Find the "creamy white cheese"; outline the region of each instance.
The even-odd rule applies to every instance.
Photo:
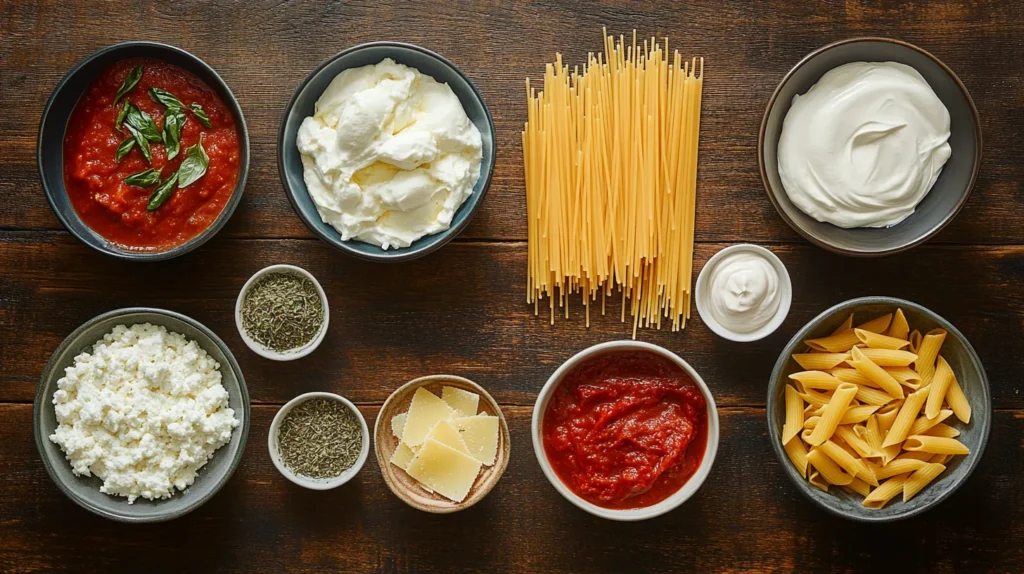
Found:
[[[323,221],[338,230],[343,241],[357,240],[388,248],[406,247],[418,238],[448,229],[457,209],[471,194],[480,176],[482,137],[450,87],[410,67],[386,59],[377,64],[346,70],[337,76],[318,99],[313,116],[304,119],[297,133],[297,146],[302,156],[304,181]]]
[[[911,215],[933,186],[950,155],[950,116],[947,109],[919,72],[909,66],[894,62],[852,62],[830,70],[804,95],[795,98],[784,120],[778,148],[779,175],[788,197],[797,208],[817,220],[844,228],[893,226]]]
[[[79,354],[59,382],[53,400],[58,426],[49,439],[62,448],[76,475],[100,477],[104,482],[100,492],[127,497],[130,505],[140,496],[151,500],[171,497],[176,489],[183,490],[194,482],[199,471],[219,448],[230,441],[232,431],[239,423],[228,403],[228,393],[222,385],[219,365],[195,342],[162,327],[146,323],[126,327],[120,324],[94,345],[92,351]]]
[[[751,333],[765,326],[775,317],[781,302],[778,273],[770,261],[762,255],[753,251],[739,251],[728,254],[714,265],[708,283],[708,295],[710,312],[714,319],[725,328],[737,333]]]

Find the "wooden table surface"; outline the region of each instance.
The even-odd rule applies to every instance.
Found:
[[[721,1],[696,3],[558,2],[554,0],[413,2],[362,0],[342,3],[258,1],[88,2],[6,0],[0,11],[0,571],[161,569],[542,572],[605,571],[851,571],[902,565],[918,571],[1021,571],[1024,567],[1024,401],[1021,366],[1024,265],[1023,163],[1018,139],[1024,134],[1024,10],[1018,2]],[[596,519],[566,502],[543,477],[532,451],[528,427],[535,395],[557,365],[587,345],[629,336],[615,313],[585,329],[579,314],[551,325],[524,303],[526,236],[520,133],[525,117],[523,79],[538,76],[557,50],[572,63],[601,48],[601,26],[615,33],[669,36],[672,44],[707,59],[697,209],[697,267],[726,244],[743,241],[768,245],[786,262],[794,283],[793,311],[778,332],[759,343],[740,345],[714,337],[697,318],[681,333],[643,331],[638,337],[678,352],[702,374],[715,395],[721,415],[721,447],[711,476],[695,498],[661,519],[628,525]],[[784,477],[766,436],[764,404],[770,370],[787,339],[815,313],[850,297],[879,294],[901,296],[928,306],[956,324],[979,351],[991,380],[995,421],[983,461],[966,486],[931,513],[901,523],[877,527],[841,521],[810,505]],[[768,97],[785,72],[806,53],[830,41],[862,35],[884,35],[916,43],[945,61],[970,89],[981,115],[985,142],[983,170],[970,202],[950,226],[922,248],[878,261],[845,259],[809,245],[788,228],[769,204],[757,173],[757,132]],[[282,112],[296,85],[324,59],[354,44],[383,39],[410,41],[446,55],[477,83],[495,118],[498,146],[495,178],[481,210],[463,235],[437,253],[406,265],[379,265],[349,259],[310,235],[290,207],[277,175],[275,140]],[[240,100],[252,137],[251,173],[243,202],[220,235],[188,256],[157,264],[124,263],[93,252],[65,233],[44,199],[35,164],[37,126],[45,100],[67,69],[99,48],[130,38],[168,42],[193,52],[216,68]],[[243,463],[223,491],[195,513],[170,523],[130,526],[95,517],[65,498],[47,476],[32,440],[32,401],[43,365],[62,339],[85,320],[111,309],[139,305],[165,307],[194,317],[222,336],[240,360],[252,399],[252,423]],[[389,493],[372,458],[354,482],[334,492],[307,492],[281,478],[268,459],[265,436],[277,407],[301,392],[338,391],[360,405],[370,423],[389,392],[413,377],[435,373],[459,374],[481,383],[502,403],[512,434],[512,459],[503,480],[483,502],[462,514],[435,516],[412,510]],[[332,303],[331,330],[318,352],[294,364],[271,363],[248,351],[235,330],[231,311],[239,288],[253,272],[271,263],[299,264],[320,278]]]

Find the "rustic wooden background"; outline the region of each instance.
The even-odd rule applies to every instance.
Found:
[[[1018,2],[711,1],[698,3],[558,2],[552,0],[411,2],[366,0],[339,3],[259,1],[109,2],[7,0],[0,3],[0,571],[161,569],[542,572],[605,571],[850,571],[899,565],[918,571],[1019,571],[1024,569],[1024,402],[1021,368],[1024,256],[1020,139],[1024,132],[1024,81],[1021,66],[1024,10]],[[523,79],[538,76],[557,50],[573,63],[601,47],[601,26],[614,33],[670,36],[672,44],[707,59],[697,215],[697,267],[721,247],[740,240],[768,245],[787,263],[794,282],[793,312],[775,335],[755,344],[731,344],[715,337],[697,319],[682,333],[644,331],[639,337],[677,351],[700,371],[716,396],[722,419],[722,443],[712,475],[696,497],[668,516],[635,525],[601,521],[571,506],[546,482],[534,458],[528,430],[534,395],[557,365],[587,345],[628,336],[629,328],[610,316],[585,330],[579,315],[551,326],[524,304],[525,222],[519,131],[525,118]],[[810,505],[783,476],[766,437],[764,403],[770,370],[787,338],[816,313],[851,296],[890,294],[916,300],[952,320],[975,345],[990,374],[995,412],[991,439],[979,469],[962,490],[927,515],[894,525],[872,526],[840,521]],[[929,244],[889,259],[856,261],[832,255],[803,242],[772,210],[757,174],[757,130],[769,95],[784,73],[810,50],[832,41],[865,34],[905,39],[935,53],[957,72],[975,97],[984,128],[985,162],[973,198],[956,220]],[[296,85],[322,60],[353,44],[385,39],[415,42],[451,58],[478,84],[496,120],[498,143],[497,170],[486,201],[470,227],[444,250],[416,262],[391,266],[354,261],[313,238],[293,213],[277,177],[275,141],[281,114]],[[133,305],[161,306],[188,314],[211,327],[227,341],[241,362],[253,401],[251,433],[243,463],[223,492],[199,510],[170,524],[131,526],[107,521],[78,508],[50,482],[32,442],[31,404],[42,367],[59,342],[78,325],[100,312]],[[144,265],[116,261],[89,250],[65,233],[45,202],[35,164],[37,126],[45,100],[67,69],[101,47],[127,39],[159,40],[193,51],[218,70],[242,104],[252,138],[251,174],[243,202],[225,230],[198,251],[170,262]],[[513,436],[511,463],[501,483],[480,505],[453,516],[431,516],[407,507],[388,492],[372,458],[354,483],[326,494],[301,490],[278,475],[265,450],[267,427],[278,406],[301,392],[330,389],[358,402],[370,421],[389,392],[410,378],[435,372],[472,377],[502,402]],[[272,364],[247,350],[234,328],[231,309],[238,290],[251,273],[271,263],[295,263],[313,272],[328,290],[333,314],[329,334],[318,352],[294,365]]]

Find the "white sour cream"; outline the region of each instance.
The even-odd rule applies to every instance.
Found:
[[[854,62],[829,70],[804,96],[796,96],[784,121],[778,148],[779,175],[788,197],[798,209],[817,220],[844,228],[893,226],[911,215],[930,190],[950,156],[950,113],[922,76],[912,67],[894,62]]]
[[[761,254],[751,251],[738,251],[727,255],[715,264],[707,284],[708,292],[707,299],[712,318],[725,328],[731,331],[744,334],[756,331],[768,324],[778,312],[782,296],[779,284],[779,276],[773,264]]]
[[[412,68],[387,59],[377,64],[346,70],[335,78],[316,102],[314,116],[305,118],[297,133],[297,147],[301,154],[305,185],[323,221],[338,230],[344,242],[353,239],[377,245],[384,249],[406,247],[419,238],[449,229],[456,210],[469,198],[479,178],[482,155],[482,137],[451,88]]]

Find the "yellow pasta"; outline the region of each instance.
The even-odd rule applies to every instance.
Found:
[[[898,350],[909,345],[909,341],[892,337],[858,328],[854,330],[859,340],[869,348],[875,349]]]
[[[909,475],[899,475],[891,478],[882,483],[867,496],[862,503],[866,507],[879,509],[883,507],[894,497],[902,492],[905,483]]]
[[[856,399],[866,404],[878,407],[884,406],[895,400],[892,396],[878,389],[858,385]]]
[[[914,472],[926,466],[926,462],[918,459],[903,457],[899,457],[882,466],[874,471],[877,480],[883,480],[897,475]]]
[[[882,333],[886,332],[893,318],[893,313],[888,314],[869,321],[856,327],[859,329],[875,333]]]
[[[934,374],[932,379],[931,388],[925,409],[925,414],[928,419],[934,419],[938,416],[945,401],[947,392],[954,377],[953,373],[950,367],[943,357],[939,356]]]
[[[845,332],[851,329],[853,325],[854,314],[852,313],[847,316],[847,318],[837,328],[832,331],[830,335],[837,335]]]
[[[873,485],[878,484],[872,471],[865,465],[863,461],[841,447],[836,443],[830,440],[825,442],[816,448],[826,455],[849,475],[856,478],[860,478]]]
[[[953,413],[953,410],[945,409],[940,411],[937,417],[933,419],[929,419],[925,416],[919,417],[913,424],[908,432],[908,436],[918,434],[925,434],[928,430],[941,423]]]
[[[805,390],[807,389],[832,391],[836,389],[841,382],[830,374],[823,371],[803,371],[789,375],[789,378],[800,382]]]
[[[867,404],[868,405],[859,405],[850,407],[846,412],[840,421],[839,425],[850,425],[863,422],[865,421],[880,408],[880,406]]]
[[[909,350],[915,353],[919,353],[921,341],[922,341],[922,335],[919,330],[914,330],[909,334],[908,339],[910,342]]]
[[[872,415],[868,420],[861,433],[863,438],[871,447],[875,452],[880,452],[882,448],[883,435],[879,428],[879,421],[877,415]],[[855,431],[857,430],[855,426]]]
[[[797,436],[804,425],[804,420],[803,401],[796,389],[790,385],[786,385],[785,393],[786,409],[786,415],[782,438],[784,444],[789,443],[793,438]]]
[[[871,348],[861,348],[861,354],[880,367],[906,367],[913,363],[918,357],[915,353],[904,350],[898,350]]]
[[[916,390],[920,386],[921,378],[917,372],[908,367],[885,367],[884,369],[894,378],[903,385]]]
[[[869,494],[871,490],[871,486],[869,484],[858,478],[854,478],[849,485],[843,486],[850,491],[865,497]]]
[[[947,390],[946,396],[946,400],[950,408],[958,419],[962,422],[966,424],[970,422],[972,410],[967,398],[954,375]]]
[[[878,384],[855,369],[846,367],[848,368],[837,368],[830,370],[830,374],[841,381],[855,384],[865,386],[880,388]]]
[[[853,476],[843,472],[842,468],[818,447],[813,447],[808,454],[808,462],[819,472],[821,477],[830,484],[842,486],[850,484],[853,480]]]
[[[909,476],[905,482],[903,488],[903,501],[907,502],[944,471],[946,467],[942,464],[934,463],[929,463]]]
[[[785,443],[784,448],[789,458],[799,472],[802,477],[807,477],[807,470],[808,464],[807,459],[808,451],[803,442],[796,437]]]
[[[899,458],[904,459],[911,459],[920,461],[925,462],[930,462],[935,461],[936,457],[940,456],[942,455],[934,455],[930,453],[920,452],[913,452],[907,451],[902,454]]]
[[[857,435],[852,426],[846,425],[840,425],[836,430],[835,435],[841,438],[849,446],[855,451],[857,455],[863,458],[872,458],[882,454],[870,446],[864,439]]]
[[[804,344],[813,349],[829,353],[844,353],[860,342],[853,329],[849,329],[840,333],[831,335],[829,337],[807,340]]]
[[[867,357],[862,350],[858,348],[854,348],[851,353],[852,358],[850,364],[860,373],[874,382],[880,388],[890,395],[896,398],[904,398],[904,393],[900,383],[873,360]]]
[[[909,345],[909,325],[901,308],[896,310],[887,332],[886,335],[893,338],[907,340]]]
[[[808,478],[808,481],[811,485],[816,487],[823,491],[828,492],[830,483],[822,477],[821,473],[817,471],[812,471]]]
[[[933,454],[966,455],[970,453],[969,449],[955,438],[951,438],[923,435],[914,435],[906,438],[903,444],[903,450],[924,452]]]
[[[918,357],[915,363],[915,368],[922,378],[922,384],[930,383],[935,371],[935,363],[946,335],[946,331],[942,329],[935,329],[923,336],[918,351]]]
[[[800,393],[801,398],[809,404],[817,406],[823,406],[827,405],[830,399],[829,395],[816,391],[808,389]]]
[[[883,448],[900,444],[907,436],[907,434],[917,417],[927,399],[930,389],[928,386],[909,395],[900,409],[898,414],[883,441]]]
[[[857,392],[857,386],[843,382],[834,392],[821,416],[821,420],[810,435],[808,441],[811,446],[818,446],[830,438],[841,420]]]
[[[826,371],[836,367],[849,359],[848,353],[803,353],[791,355],[802,368],[808,371]]]
[[[947,424],[939,423],[921,434],[924,434],[930,436],[949,438],[955,438],[961,435],[959,430]]]

